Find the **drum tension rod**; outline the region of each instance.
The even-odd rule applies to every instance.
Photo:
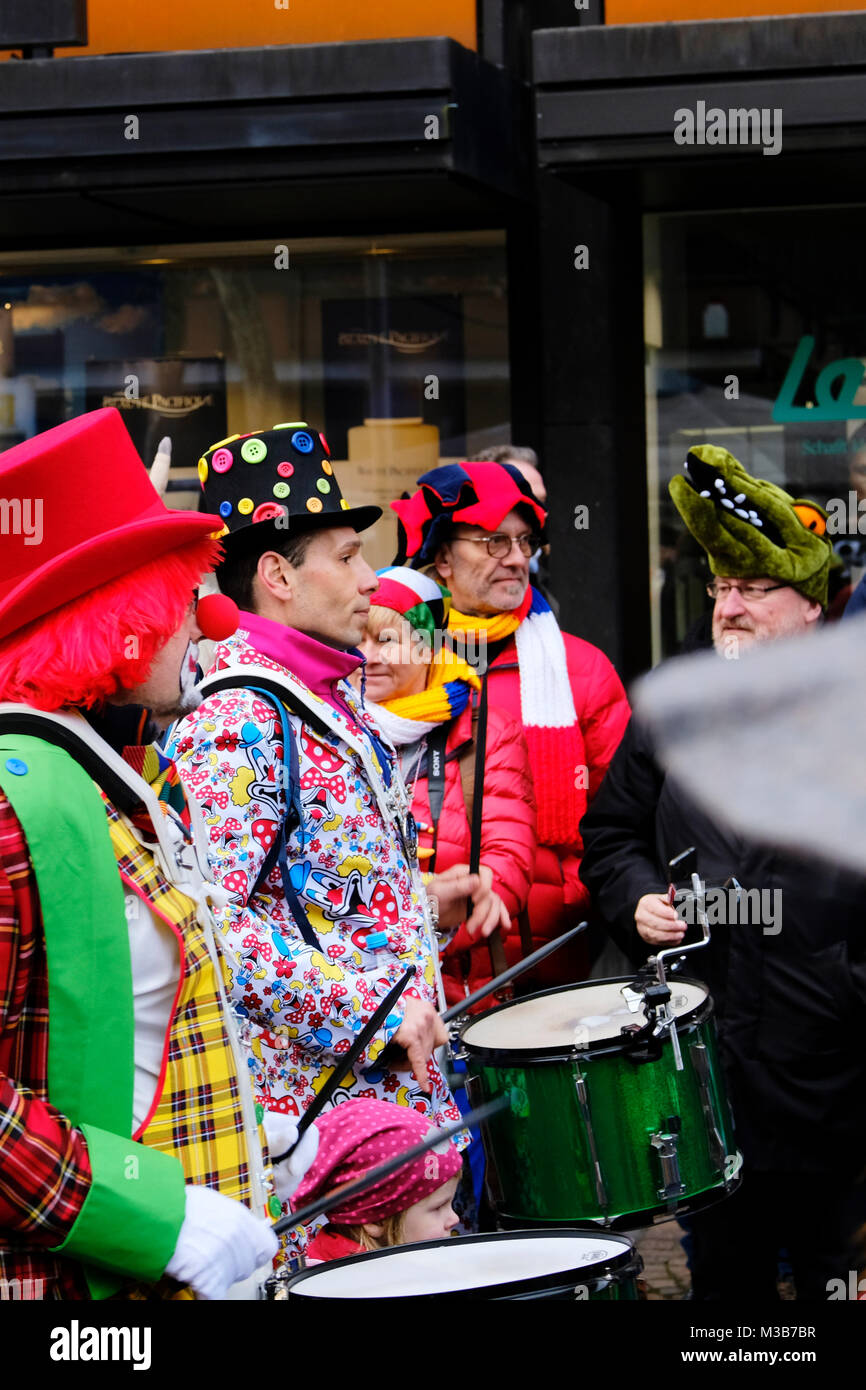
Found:
[[[586,1082],[580,1070],[579,1063],[574,1063],[575,1090],[585,1129],[592,1168],[592,1173],[597,1203],[603,1209],[608,1208],[608,1198],[603,1176],[592,1118]]]

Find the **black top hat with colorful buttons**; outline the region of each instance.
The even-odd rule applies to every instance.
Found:
[[[210,447],[199,460],[198,469],[202,492],[199,510],[219,514],[226,530],[220,535],[228,556],[261,539],[264,528],[284,538],[327,527],[348,526],[361,532],[381,517],[383,511],[377,506],[352,507],[343,496],[331,464],[326,439],[302,421],[276,425],[270,430],[232,436]]]

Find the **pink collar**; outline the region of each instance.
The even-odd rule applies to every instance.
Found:
[[[346,650],[330,647],[306,633],[246,611],[241,610],[239,627],[248,631],[251,644],[259,652],[284,666],[300,679],[315,694],[325,700],[341,715],[347,715],[347,706],[334,688],[336,682],[347,677],[364,662],[361,653],[354,649]]]

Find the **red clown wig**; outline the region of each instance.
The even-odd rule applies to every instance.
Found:
[[[67,707],[91,708],[146,681],[155,656],[179,628],[201,578],[217,564],[222,549],[213,538],[205,538],[171,552],[77,598],[0,640],[0,700],[24,703],[46,711]]]

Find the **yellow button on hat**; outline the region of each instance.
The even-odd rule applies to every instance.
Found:
[[[206,482],[209,474],[208,464],[204,458],[199,458],[197,467],[199,480],[203,487]]]
[[[333,472],[333,468],[329,461],[326,459],[322,461],[322,468],[324,473],[330,476]]]
[[[237,506],[239,513],[246,515],[252,512],[254,507],[254,503],[252,499],[248,497],[244,497],[238,502]]]
[[[350,504],[347,499],[341,497],[340,505],[342,509],[346,510],[350,510]]]
[[[308,510],[315,513],[322,512],[323,504],[319,497],[311,497],[307,499],[306,505]]]

